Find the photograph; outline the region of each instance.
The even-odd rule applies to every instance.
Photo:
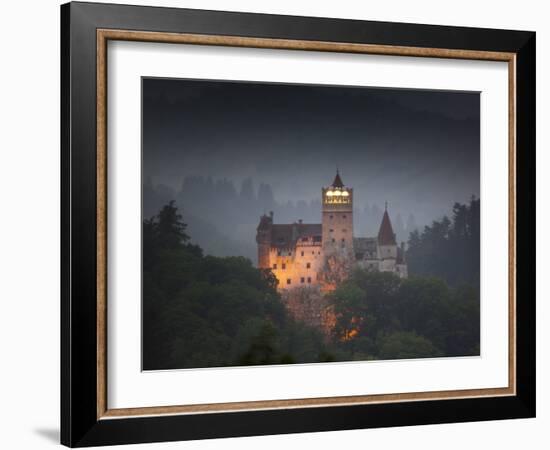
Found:
[[[142,212],[141,260],[142,276],[142,367],[143,371],[220,367],[352,362],[428,358],[480,357],[480,92],[353,86],[271,83],[251,81],[141,77]]]
[[[27,380],[25,389],[10,389],[6,411],[34,428],[34,442],[15,424],[9,439],[37,449],[49,439],[70,447],[140,444],[150,449],[156,443],[222,446],[234,448],[280,448],[282,440],[288,448],[350,446],[367,440],[374,446],[433,448],[484,446],[516,449],[526,433],[543,436],[537,380],[537,259],[544,259],[546,240],[537,242],[537,170],[537,45],[549,46],[540,32],[543,14],[532,14],[536,8],[484,8],[479,2],[450,10],[415,4],[413,14],[403,5],[331,3],[331,8],[251,2],[226,7],[198,2],[161,2],[153,7],[145,0],[133,4],[66,2],[47,21],[47,1],[30,18],[36,29],[17,40],[7,38],[19,70],[4,72],[23,81],[5,83],[15,103],[8,109],[13,117],[37,116],[11,131],[6,153],[23,161],[6,165],[13,204],[33,218],[24,221],[16,210],[8,224],[24,233],[4,232],[15,253],[5,261],[23,269],[20,278],[6,277],[15,289],[5,297],[23,309],[10,317],[9,343],[22,333],[26,348],[5,359],[18,369],[8,387]],[[44,237],[34,241],[50,248],[41,259],[23,247],[38,228]],[[52,43],[59,70],[36,72],[37,61],[47,68],[46,42]],[[30,385],[29,398],[51,397],[41,412],[20,399]],[[43,299],[48,283],[55,283],[59,307],[50,308]],[[48,137],[59,140],[60,158],[46,151]],[[37,300],[30,327],[14,319],[29,317],[29,298]],[[59,208],[52,204],[48,181],[58,190]],[[42,111],[35,106],[40,95],[49,97]],[[36,383],[36,367],[48,378]],[[52,255],[60,256],[55,275]]]

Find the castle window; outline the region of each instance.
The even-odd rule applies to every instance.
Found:
[[[286,265],[284,262],[282,265],[282,270],[285,270],[286,269]]]
[[[313,256],[315,253],[314,251],[311,252]]]
[[[305,282],[305,278],[303,277],[301,277],[300,281],[302,282],[300,283],[304,283]]]
[[[335,243],[335,238],[332,238],[332,243]]]
[[[311,264],[308,262],[306,265],[307,270],[308,269],[311,268]]]
[[[343,229],[342,232],[345,232],[343,233],[347,232],[347,229]]]
[[[292,253],[290,250],[288,253],[288,256],[291,256],[292,254]]]
[[[308,283],[311,283],[311,277],[308,277],[307,280]]]
[[[345,242],[345,238],[342,238],[341,241],[344,242]]]
[[[273,265],[273,269],[276,270],[277,269],[277,265],[275,262]]]
[[[301,256],[304,256],[304,251],[302,251],[301,254]]]
[[[332,219],[333,219],[333,215],[330,215],[329,218]]]
[[[335,230],[333,229],[329,229],[329,232],[333,232]]]
[[[277,256],[281,256],[281,252],[279,249],[277,252]]]
[[[341,216],[345,219],[348,217],[345,215]]]
[[[291,284],[291,280],[289,277],[286,281],[287,285],[290,285]]]

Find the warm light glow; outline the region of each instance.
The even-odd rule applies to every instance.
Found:
[[[330,197],[334,195],[333,192],[334,191],[327,191],[326,195]]]
[[[345,197],[349,196],[349,193],[346,191],[345,190],[342,194],[342,196],[346,196]]]
[[[341,196],[343,194],[339,191],[335,191],[334,190],[333,195],[337,196]]]

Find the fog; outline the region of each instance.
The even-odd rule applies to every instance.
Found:
[[[143,150],[144,216],[152,215],[163,201],[176,199],[197,240],[214,254],[232,253],[241,246],[241,254],[250,255],[254,248],[254,229],[261,214],[274,209],[276,222],[299,220],[320,222],[320,188],[331,183],[337,167],[345,184],[354,188],[355,235],[375,235],[386,200],[399,239],[406,240],[410,228],[421,226],[450,213],[454,202],[467,202],[473,194],[479,198],[479,93],[256,83],[145,78],[143,82]],[[215,236],[219,244],[208,243],[208,236]]]

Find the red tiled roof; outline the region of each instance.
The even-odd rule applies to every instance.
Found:
[[[378,241],[380,245],[396,245],[395,235],[393,230],[389,216],[386,209],[384,213],[378,235]]]

